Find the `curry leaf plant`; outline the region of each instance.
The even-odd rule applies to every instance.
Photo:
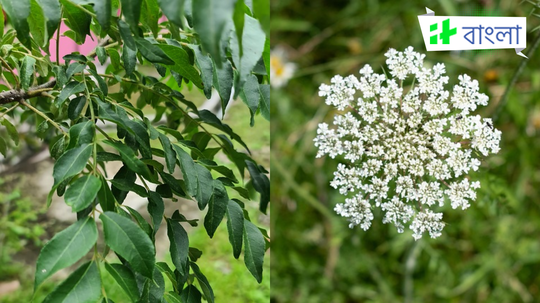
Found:
[[[107,271],[134,302],[199,302],[203,299],[214,303],[213,283],[202,273],[208,269],[195,263],[201,257],[199,249],[190,246],[185,226],[190,225],[205,229],[211,239],[220,224],[226,225],[234,257],[245,259],[246,274],[251,273],[259,283],[262,279],[262,264],[267,242],[266,233],[252,222],[245,208],[248,203],[257,203],[261,212],[266,213],[269,200],[269,181],[266,169],[252,158],[247,142],[212,112],[198,109],[186,96],[221,97],[222,115],[231,97],[240,96],[244,104],[245,119],[253,125],[255,115],[261,115],[268,119],[269,79],[267,63],[269,51],[266,14],[259,9],[266,1],[210,0],[0,0],[10,23],[0,33],[0,112],[0,121],[12,138],[0,138],[0,151],[5,155],[20,142],[16,127],[22,123],[34,126],[33,131],[49,145],[50,155],[55,161],[52,187],[45,203],[49,205],[55,195],[62,197],[77,216],[77,221],[56,235],[43,247],[37,262],[35,290],[56,272],[74,264],[81,265],[48,296],[45,302],[109,302],[99,273]],[[156,234],[160,227],[168,234],[173,269],[156,259]],[[59,57],[61,35],[79,44],[97,40],[95,49],[86,53],[76,52]],[[191,203],[202,212],[203,224],[165,206],[169,203]],[[148,200],[147,214],[122,204],[130,192]],[[105,171],[105,163],[119,161],[121,168],[112,174]],[[163,276],[171,280],[172,289],[165,289]],[[228,159],[231,164],[224,167],[222,159]]]

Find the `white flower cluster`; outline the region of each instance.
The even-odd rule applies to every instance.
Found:
[[[353,75],[345,77],[334,76],[330,85],[322,84],[318,95],[326,98],[326,103],[346,113],[336,115],[333,122],[334,128],[325,123],[319,124],[314,144],[318,149],[317,158],[327,154],[332,158],[342,156],[345,162],[339,164],[330,185],[347,197],[344,204],[338,204],[335,209],[337,213],[349,219],[351,228],[358,225],[365,230],[369,228],[373,219],[372,207],[379,207],[385,214],[382,223],[393,223],[399,232],[403,232],[406,224],[413,232],[413,236],[417,241],[425,231],[433,238],[440,236],[443,228],[442,213],[435,213],[430,207],[442,207],[448,200],[452,208],[466,209],[476,197],[476,191],[480,186],[479,182],[470,182],[466,175],[472,170],[476,171],[480,165],[479,157],[498,152],[501,132],[494,128],[491,120],[471,113],[478,107],[487,105],[488,97],[479,92],[478,82],[467,75],[459,75],[459,84],[455,85],[451,93],[444,88],[449,79],[445,74],[445,64],[439,63],[429,70],[423,66],[424,55],[413,51],[410,46],[402,53],[391,48],[385,55],[389,72],[392,78],[374,72],[368,64],[360,70],[360,79]],[[410,76],[414,77],[413,84],[404,88],[402,82]]]

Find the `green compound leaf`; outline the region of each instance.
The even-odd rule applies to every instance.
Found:
[[[100,215],[100,218],[103,223],[103,227],[106,244],[114,251],[129,262],[133,270],[152,280],[155,264],[155,251],[154,246],[149,236],[136,224],[132,221],[118,214],[111,212],[106,212]]]
[[[89,262],[84,264],[74,272],[51,293],[45,298],[44,303],[94,303],[99,300],[102,294],[101,291],[101,279],[97,264],[94,262]]]
[[[137,302],[139,298],[139,292],[134,274],[129,268],[122,264],[110,264],[105,261],[105,267],[107,271],[130,298],[133,302]]]
[[[59,270],[69,266],[73,264],[85,255],[93,246],[96,243],[98,234],[96,225],[94,221],[91,217],[87,217],[76,222],[64,230],[58,233],[45,245],[41,251],[37,261],[35,280],[35,289],[46,279]]]
[[[246,266],[251,273],[256,279],[258,283],[262,283],[262,267],[264,258],[265,248],[265,244],[264,237],[259,229],[254,224],[247,220],[244,220],[244,246],[244,262]]]
[[[86,208],[93,202],[96,197],[101,186],[101,181],[93,175],[87,175],[78,179],[74,182],[71,185],[66,191],[64,199],[67,205],[71,207],[73,212],[78,212]]]
[[[62,155],[54,165],[53,174],[55,186],[68,178],[73,176],[79,173],[83,170],[87,163],[91,155],[92,151],[92,144],[85,144],[81,146],[69,150]]]
[[[243,211],[239,204],[232,200],[228,200],[227,209],[226,213],[227,217],[227,228],[229,236],[229,241],[233,249],[233,254],[236,259],[238,259],[240,255],[242,249],[244,226],[244,218]]]
[[[212,238],[217,228],[221,222],[226,212],[229,199],[225,188],[221,182],[217,180],[213,180],[213,193],[209,202],[209,208],[204,220],[204,225],[208,235]]]
[[[177,269],[181,272],[187,271],[188,264],[189,242],[187,233],[181,225],[181,224],[171,219],[167,219],[167,234],[170,241],[170,248],[171,258],[173,263]]]

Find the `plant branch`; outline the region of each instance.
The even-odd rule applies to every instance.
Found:
[[[65,131],[55,122],[42,112],[28,103],[23,99],[21,99],[20,98],[19,103],[27,107],[43,118],[57,129],[62,132],[65,137],[67,135],[66,131]]]
[[[0,105],[27,99],[34,97],[40,96],[44,92],[52,90],[56,84],[56,80],[54,79],[40,85],[29,88],[27,91],[17,89],[7,90],[9,91],[0,92]]]
[[[20,85],[19,80],[13,69],[11,67],[5,60],[4,58],[0,56],[0,60],[4,66],[8,69],[13,76],[18,88]]]

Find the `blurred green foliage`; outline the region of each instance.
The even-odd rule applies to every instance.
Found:
[[[10,192],[4,192],[5,188],[0,191],[0,281],[6,280],[18,275],[24,264],[13,261],[13,256],[25,247],[30,245],[41,246],[40,236],[44,233],[43,227],[37,222],[39,213],[43,213],[44,209],[38,210],[34,209],[33,203],[27,198],[21,197],[20,189],[16,189]],[[5,180],[0,179],[0,188],[5,185]]]
[[[529,54],[530,58],[504,104],[498,103],[522,59],[512,50],[445,52],[426,53],[417,18],[428,7],[438,15],[527,16],[529,47],[540,31],[533,31],[540,23],[538,2],[494,0],[472,1],[365,1],[282,0],[272,2],[272,44],[288,50],[290,59],[298,64],[296,75],[285,88],[272,91],[272,205],[271,226],[273,239],[272,250],[272,302],[539,302],[540,291],[540,105],[540,50]],[[401,50],[410,45],[426,55],[426,64],[445,63],[451,86],[456,83],[458,75],[465,73],[480,81],[480,89],[490,97],[489,106],[478,111],[483,117],[491,117],[500,105],[501,112],[494,126],[502,131],[501,152],[485,160],[480,170],[472,178],[480,180],[482,185],[476,202],[466,211],[452,210],[449,206],[443,209],[446,226],[441,237],[437,239],[424,238],[415,243],[409,230],[399,235],[393,226],[382,224],[382,214],[377,211],[371,229],[365,232],[359,228],[349,229],[347,220],[334,213],[333,206],[345,199],[328,185],[338,161],[327,158],[315,159],[316,150],[312,143],[318,122],[330,122],[334,113],[317,94],[320,83],[329,83],[332,76],[355,74],[365,64],[369,64],[380,74],[385,58],[383,54],[390,48]]]

